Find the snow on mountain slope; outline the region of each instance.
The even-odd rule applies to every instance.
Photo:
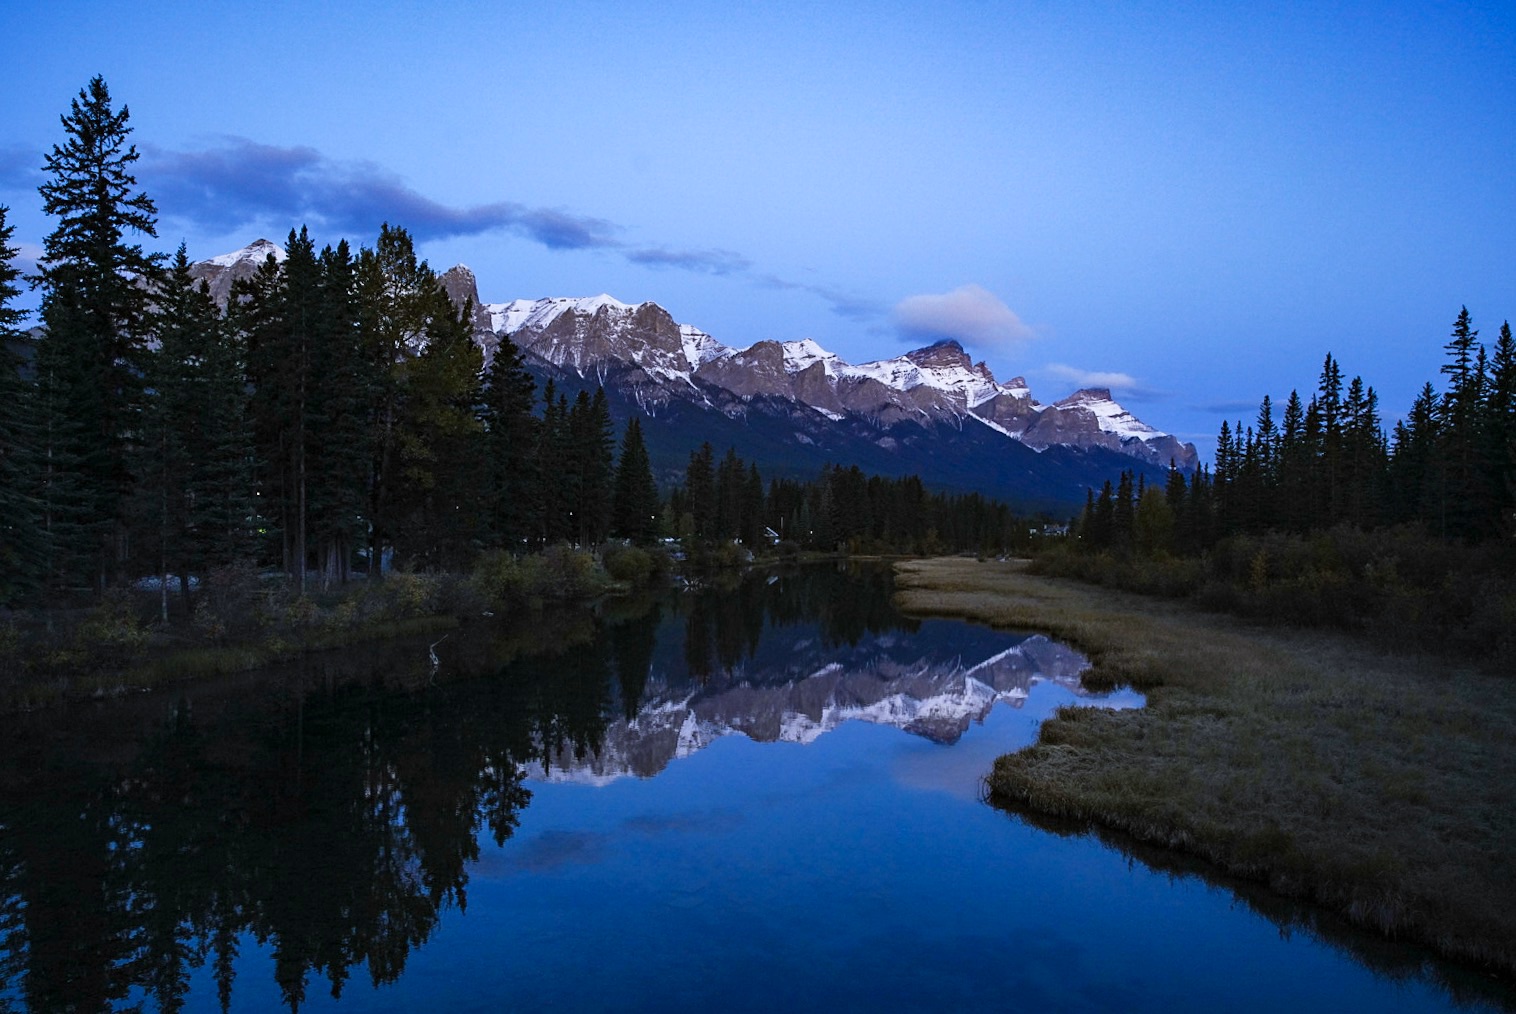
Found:
[[[1000,384],[984,362],[974,363],[958,342],[949,340],[899,356],[853,365],[810,338],[780,342],[764,341],[734,350],[695,326],[679,323],[658,303],[627,304],[607,294],[487,303],[477,300],[472,273],[459,266],[441,276],[454,300],[474,299],[476,333],[488,357],[501,337],[508,337],[529,356],[582,375],[615,373],[640,405],[650,411],[674,398],[694,401],[738,418],[755,397],[795,403],[839,424],[850,418],[882,430],[907,421],[930,427],[944,422],[958,430],[969,415],[1006,437],[1039,451],[1056,445],[1108,449],[1163,466],[1171,460],[1188,469],[1199,463],[1193,446],[1139,420],[1101,389],[1084,390],[1046,407],[1036,401],[1022,376]],[[224,306],[236,281],[252,276],[269,255],[282,262],[285,250],[261,238],[247,247],[194,264],[192,274],[210,284],[213,296]]]

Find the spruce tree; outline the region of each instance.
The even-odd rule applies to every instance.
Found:
[[[364,248],[358,257],[357,282],[361,315],[361,375],[369,432],[367,443],[370,453],[367,514],[370,526],[369,571],[376,578],[382,571],[380,562],[397,529],[395,497],[399,468],[401,435],[409,391],[410,364],[417,354],[416,343],[424,333],[437,278],[425,261],[418,260],[408,231],[385,223],[373,249]]]
[[[366,418],[371,384],[363,348],[355,262],[345,240],[320,252],[317,309],[311,354],[313,383],[309,420],[310,434],[307,475],[307,504],[310,542],[315,554],[323,586],[349,580],[352,556],[366,538],[371,431]]]
[[[1467,537],[1475,534],[1479,523],[1478,502],[1480,498],[1478,460],[1482,448],[1481,421],[1481,393],[1483,385],[1483,348],[1477,343],[1478,331],[1473,328],[1468,310],[1464,306],[1455,320],[1449,340],[1444,347],[1449,359],[1439,368],[1450,380],[1440,406],[1441,453],[1437,462],[1440,527],[1445,535]]]
[[[644,442],[639,417],[633,416],[627,423],[616,469],[612,505],[612,534],[643,545],[652,543],[657,538],[660,501]]]
[[[125,509],[132,483],[129,447],[140,427],[142,363],[151,326],[150,297],[161,259],[127,240],[128,233],[156,236],[154,202],[137,187],[130,170],[139,153],[129,143],[128,108],[114,111],[105,81],[97,76],[83,89],[61,120],[67,138],[44,159],[48,180],[40,188],[45,213],[59,219],[56,229],[47,237],[35,282],[42,290],[41,315],[45,331],[37,352],[47,471],[44,502],[48,525],[60,548],[58,577],[67,582],[87,581],[99,589],[125,565]]]
[[[13,264],[19,250],[11,245],[14,229],[7,219],[9,208],[0,204],[0,605],[15,605],[33,593],[41,581],[46,557],[42,543],[44,535],[36,484],[40,468],[31,384],[24,378],[22,350],[27,339],[20,329],[26,315],[11,304],[19,295],[19,269]]]
[[[198,358],[209,344],[200,332],[217,329],[217,312],[207,293],[194,287],[185,248],[182,243],[156,294],[156,320],[157,346],[148,357],[144,374],[150,395],[143,411],[139,445],[136,456],[138,480],[135,512],[143,528],[139,542],[155,547],[156,571],[160,578],[161,620],[168,621],[168,575],[177,573],[187,605],[193,553],[190,536],[193,495],[189,471],[196,458],[200,419],[196,372]]]
[[[535,453],[538,423],[533,413],[536,383],[524,367],[519,348],[506,336],[501,337],[488,367],[480,411],[484,432],[483,438],[489,542],[519,552],[524,541],[535,533],[539,495]]]
[[[1488,520],[1488,533],[1499,537],[1516,535],[1516,345],[1509,322],[1503,322],[1492,355],[1486,407],[1486,472],[1485,485],[1491,508]]]
[[[688,509],[693,521],[693,535],[698,539],[714,538],[716,534],[716,495],[712,448],[707,441],[696,451],[692,452],[686,469],[685,490],[688,503]]]
[[[398,553],[431,568],[460,569],[468,564],[482,537],[486,513],[482,498],[482,428],[476,414],[482,384],[482,355],[472,336],[472,305],[456,308],[440,285],[435,283],[424,304],[424,349],[407,364],[406,397],[399,425],[393,502],[395,523],[391,534]]]

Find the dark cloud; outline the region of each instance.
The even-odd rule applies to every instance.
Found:
[[[669,267],[717,275],[726,275],[746,272],[751,266],[751,262],[740,254],[723,250],[671,250],[659,247],[628,250],[625,254],[626,259],[634,263],[652,267]]]
[[[145,188],[154,195],[164,213],[227,232],[269,222],[311,224],[334,231],[369,234],[386,221],[404,226],[418,240],[442,239],[499,230],[513,232],[555,249],[614,248],[616,227],[601,219],[575,215],[560,209],[532,208],[509,201],[457,208],[433,200],[408,187],[397,175],[369,162],[342,163],[329,159],[312,147],[268,145],[230,136],[214,147],[196,151],[146,150],[141,175]]]
[[[144,149],[139,176],[145,190],[153,196],[163,217],[189,222],[218,233],[276,231],[305,223],[323,232],[370,236],[385,222],[405,227],[419,242],[500,231],[518,235],[552,250],[607,250],[636,265],[722,276],[746,276],[757,285],[812,293],[842,317],[864,322],[884,319],[889,308],[877,302],[822,285],[790,281],[770,275],[753,277],[751,260],[739,253],[722,249],[684,249],[657,244],[633,245],[621,239],[622,228],[615,223],[557,208],[530,207],[513,201],[457,207],[429,199],[379,164],[332,160],[313,147],[270,145],[228,135],[201,150]],[[0,185],[14,177],[33,187],[40,174],[8,149],[0,149]]]

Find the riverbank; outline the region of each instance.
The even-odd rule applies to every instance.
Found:
[[[1320,902],[1356,923],[1516,977],[1516,780],[1516,682],[1431,656],[1397,656],[1346,635],[1256,625],[1180,603],[1027,574],[1024,564],[939,559],[896,564],[898,603],[909,615],[965,618],[997,626],[1047,632],[1086,652],[1094,663],[1084,682],[1091,686],[1131,685],[1148,693],[1148,707],[1138,710],[1066,709],[1044,724],[1038,744],[998,760],[987,781],[991,797],[1045,814],[1088,821],[1202,857],[1232,874],[1266,882],[1279,892]]]

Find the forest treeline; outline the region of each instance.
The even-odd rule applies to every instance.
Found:
[[[1380,630],[1400,641],[1453,643],[1476,653],[1516,654],[1516,347],[1508,321],[1502,324],[1492,348],[1485,347],[1466,307],[1458,313],[1445,346],[1443,392],[1426,382],[1405,416],[1385,432],[1375,390],[1357,375],[1345,383],[1340,364],[1329,353],[1308,401],[1292,390],[1279,420],[1267,395],[1252,425],[1222,423],[1214,466],[1187,477],[1171,469],[1163,489],[1126,476],[1089,497],[1069,550],[1042,561],[1045,569],[1172,595],[1194,593],[1218,608],[1286,620]]]
[[[1003,506],[977,496],[929,494],[916,479],[882,479],[834,466],[813,483],[770,482],[730,451],[717,462],[709,445],[693,451],[685,481],[666,502],[655,483],[638,418],[614,421],[604,392],[539,390],[512,341],[502,337],[487,359],[472,333],[472,307],[454,304],[403,228],[384,225],[373,245],[354,249],[345,241],[318,249],[305,228],[290,231],[283,259],[271,256],[219,306],[181,247],[172,258],[147,252],[131,239],[156,236],[156,205],[136,184],[127,109],[114,110],[105,81],[95,78],[62,118],[66,138],[46,156],[43,209],[57,220],[33,275],[22,278],[5,207],[0,213],[0,605],[69,600],[151,575],[176,576],[187,601],[192,578],[236,566],[281,569],[299,593],[387,567],[462,572],[486,552],[518,554],[565,542],[589,548],[614,537],[645,545],[665,536],[763,547],[782,539],[797,547],[925,551],[1000,548],[1022,528]],[[41,291],[40,328],[29,337],[15,303],[23,280]]]

